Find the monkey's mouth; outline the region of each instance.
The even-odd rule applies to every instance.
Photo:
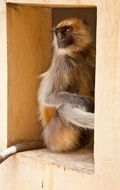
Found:
[[[75,43],[75,40],[71,37],[73,36],[65,36],[60,33],[59,34],[58,36],[57,34],[57,39],[58,47],[61,48],[65,48]]]

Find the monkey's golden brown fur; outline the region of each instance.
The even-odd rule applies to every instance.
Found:
[[[93,132],[86,130],[86,131],[81,128],[75,126],[75,122],[72,123],[69,121],[72,113],[72,110],[69,116],[68,112],[71,106],[74,108],[77,107],[82,107],[81,109],[89,112],[93,112],[93,102],[91,103],[92,99],[88,98],[89,103],[88,107],[92,106],[90,110],[81,105],[83,100],[77,104],[75,98],[72,96],[77,95],[78,100],[81,96],[88,96],[94,98],[95,61],[95,51],[92,45],[92,38],[88,26],[82,21],[76,18],[71,18],[61,22],[55,27],[54,32],[54,41],[53,39],[54,50],[52,64],[48,71],[42,75],[42,81],[39,92],[40,112],[43,128],[43,138],[46,145],[51,151],[66,151],[73,150],[82,146],[82,142],[86,139],[86,143],[90,142],[91,136],[93,139]],[[68,106],[68,110],[62,107]],[[67,113],[66,117],[63,116]]]

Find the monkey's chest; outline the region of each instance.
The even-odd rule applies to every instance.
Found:
[[[74,93],[82,95],[89,96],[90,94],[90,90],[92,82],[91,71],[91,67],[90,69],[88,65],[83,64],[83,61],[82,61],[79,56],[78,59],[73,59],[67,56],[65,57],[59,57],[59,64],[55,65],[53,74],[54,73],[56,73],[53,78],[53,85],[52,92],[54,93],[61,92],[65,91],[66,92]],[[55,61],[57,61],[56,59]]]
[[[57,93],[58,92],[68,92],[82,95],[89,96],[90,94],[90,88],[89,81],[87,81],[86,77],[81,75],[78,71],[78,73],[68,72],[68,73],[64,71],[65,72],[61,72],[61,74],[58,74],[56,78],[56,80],[54,80],[53,91]]]

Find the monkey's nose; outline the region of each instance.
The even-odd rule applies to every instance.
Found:
[[[64,36],[63,35],[60,31],[59,33],[58,31],[57,36],[59,40],[63,39]]]

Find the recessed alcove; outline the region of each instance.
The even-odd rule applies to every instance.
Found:
[[[8,130],[7,134],[8,138],[7,142],[8,146],[24,141],[28,140],[39,139],[41,132],[40,124],[38,120],[38,113],[37,92],[40,81],[38,76],[42,73],[46,71],[49,67],[51,63],[52,53],[52,35],[51,31],[52,27],[56,25],[60,21],[66,18],[73,17],[77,17],[86,20],[91,30],[93,36],[94,42],[94,46],[96,41],[96,7],[62,7],[56,6],[50,7],[46,6],[34,5],[25,5],[21,4],[7,3],[7,40],[8,72]],[[73,159],[72,166],[73,167],[74,160],[77,160],[78,166],[81,161],[80,157],[85,159],[86,167],[90,166],[92,168],[90,173],[93,173],[94,168],[93,159],[93,153],[88,151],[80,151],[79,154],[74,152],[72,158]],[[64,153],[60,160],[58,160],[58,165],[64,157]],[[67,160],[66,153],[65,155],[65,160]],[[86,169],[83,171],[87,171],[87,167]],[[65,163],[67,168],[66,161]],[[80,167],[77,168],[80,169]]]
[[[8,64],[9,69],[8,74],[8,145],[14,144],[23,140],[38,139],[40,135],[40,124],[38,121],[38,117],[37,110],[38,112],[37,98],[37,94],[38,86],[40,81],[38,76],[42,73],[46,71],[49,67],[51,63],[52,51],[52,35],[51,30],[52,26],[56,25],[59,21],[65,18],[72,17],[78,17],[86,20],[90,26],[94,37],[94,42],[96,37],[96,8],[61,8],[43,7],[31,5],[27,5],[11,4],[7,3],[7,30]]]
[[[120,66],[119,62],[120,48],[120,2],[112,0],[101,1],[101,0],[23,0],[2,0],[0,4],[0,151],[8,146],[24,140],[38,139],[40,135],[40,125],[37,119],[39,115],[35,113],[38,108],[36,94],[39,83],[38,75],[44,72],[49,67],[52,53],[51,48],[52,36],[50,30],[54,24],[56,24],[59,18],[63,18],[61,11],[63,8],[68,17],[70,12],[65,10],[80,10],[80,15],[84,13],[86,18],[92,27],[92,31],[94,31],[93,22],[95,27],[95,20],[97,17],[96,54],[96,74],[95,97],[95,126],[94,161],[93,160],[93,153],[85,150],[81,150],[75,153],[61,154],[53,154],[44,149],[19,153],[11,157],[0,165],[0,188],[6,190],[32,190],[36,189],[55,190],[62,190],[66,189],[73,190],[95,190],[99,189],[114,190],[119,190],[120,186],[119,178],[120,174],[120,115],[120,90],[119,86],[120,82]],[[90,8],[95,10],[97,6],[97,16],[90,20],[91,15],[89,12]]]

